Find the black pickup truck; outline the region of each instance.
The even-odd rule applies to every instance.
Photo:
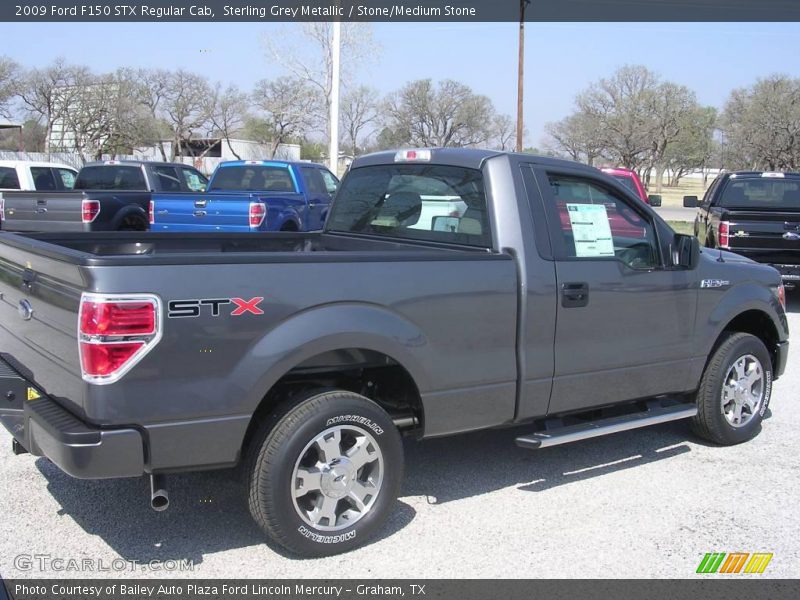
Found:
[[[770,264],[780,272],[787,287],[793,287],[800,283],[800,173],[784,173],[753,171],[722,173],[711,185],[700,202],[696,196],[684,196],[684,207],[699,207],[694,224],[694,233],[705,247],[729,250],[761,263]]]
[[[510,436],[521,447],[536,449],[679,419],[689,419],[698,435],[721,445],[737,444],[758,435],[774,381],[785,369],[789,336],[782,282],[776,270],[731,253],[701,250],[696,237],[678,234],[622,184],[590,166],[527,155],[463,149],[422,149],[370,155],[356,159],[341,185],[323,232],[245,234],[0,234],[0,399],[0,420],[12,434],[14,452],[44,456],[79,479],[150,476],[152,508],[168,507],[167,477],[176,471],[242,466],[252,517],[275,542],[302,556],[327,555],[357,547],[379,528],[393,508],[404,470],[401,435],[432,437],[525,423],[528,431]]]
[[[9,231],[43,232],[62,231],[146,231],[149,227],[150,217],[148,213],[153,192],[204,192],[208,179],[195,168],[184,164],[140,161],[106,161],[86,164],[78,173],[73,191],[25,192],[0,192],[0,228]]]

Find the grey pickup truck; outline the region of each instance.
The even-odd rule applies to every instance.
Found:
[[[208,179],[195,168],[182,164],[127,160],[123,161],[111,160],[86,164],[78,173],[73,189],[67,190],[53,186],[49,188],[37,187],[37,191],[0,191],[0,230],[23,232],[86,231],[146,231],[149,227],[152,192],[199,192],[205,190]]]
[[[785,369],[789,336],[781,278],[775,269],[726,252],[701,250],[695,237],[679,235],[625,187],[596,169],[565,161],[481,150],[429,149],[372,154],[357,159],[342,183],[323,232],[246,234],[0,234],[0,419],[13,436],[13,451],[45,457],[77,478],[150,477],[152,508],[167,508],[169,473],[240,465],[247,478],[246,493],[254,520],[274,542],[301,556],[333,555],[364,543],[393,510],[403,473],[403,435],[426,438],[525,423],[524,431],[508,434],[521,447],[535,449],[678,419],[688,419],[699,436],[725,446],[747,441],[759,432],[774,381]]]

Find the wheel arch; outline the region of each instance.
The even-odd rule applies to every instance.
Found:
[[[421,393],[428,388],[429,374],[410,349],[415,345],[424,345],[425,338],[413,324],[387,309],[371,305],[346,303],[311,309],[293,317],[274,328],[252,350],[251,355],[263,358],[277,358],[269,369],[259,377],[249,400],[251,419],[242,442],[243,452],[258,423],[297,391],[306,391],[312,387],[322,389],[347,389],[371,398],[394,417],[408,417],[407,425],[419,434],[424,428],[424,412]]]
[[[118,230],[121,226],[125,218],[132,215],[139,217],[143,220],[146,231],[149,227],[149,222],[148,215],[143,208],[136,204],[130,204],[120,208],[114,216],[111,225],[111,229]]]

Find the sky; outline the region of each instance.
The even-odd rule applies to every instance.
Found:
[[[800,23],[527,23],[526,28],[525,59],[525,106],[526,146],[542,146],[545,124],[571,114],[575,95],[592,83],[626,64],[643,64],[664,78],[691,87],[702,104],[722,107],[732,89],[753,84],[758,78],[777,72],[800,78],[800,53],[797,48]],[[258,80],[285,74],[264,49],[264,39],[295,25],[268,23],[22,23],[0,25],[1,53],[28,67],[43,67],[58,56],[101,72],[126,67],[185,68],[224,83],[234,83],[247,90]],[[408,81],[424,78],[457,80],[490,97],[498,111],[516,116],[517,47],[517,23],[375,23],[372,30],[378,49],[369,64],[356,63],[355,80],[385,93],[399,89]]]

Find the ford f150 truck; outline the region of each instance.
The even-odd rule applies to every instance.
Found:
[[[0,192],[0,216],[3,230],[17,231],[143,231],[148,229],[148,209],[153,191],[172,191],[199,192],[205,189],[207,178],[195,168],[184,164],[137,161],[107,161],[88,164],[79,171],[72,191],[60,189],[44,192]]]
[[[54,163],[31,161],[8,161],[2,160],[0,164],[0,192],[13,191],[39,191],[72,190],[78,171],[67,165]]]
[[[426,149],[378,153],[357,158],[343,181],[323,232],[248,234],[0,234],[0,348],[3,352],[0,418],[14,438],[13,451],[46,457],[75,478],[150,477],[152,507],[166,509],[169,473],[241,465],[247,476],[247,496],[253,518],[272,540],[298,555],[317,556],[345,551],[363,543],[380,527],[394,506],[403,473],[402,434],[426,438],[515,424],[528,424],[515,443],[531,450],[678,419],[689,419],[697,434],[722,446],[744,442],[759,433],[775,379],[785,371],[789,336],[781,279],[776,270],[730,253],[701,250],[696,237],[677,234],[626,188],[594,168],[562,160],[471,149]],[[466,206],[461,215],[433,214],[422,228],[423,196],[451,207],[455,197]],[[612,220],[630,224],[614,233]]]
[[[800,281],[800,173],[753,172],[723,173],[713,182],[700,202],[696,196],[684,196],[684,207],[699,207],[694,224],[694,232],[705,247],[729,250],[759,262],[770,264],[780,272],[787,287],[795,287]]]
[[[322,228],[339,181],[329,170],[319,164],[282,161],[248,161],[222,162],[215,171],[204,194],[154,194],[150,208],[151,227],[152,231],[204,232],[312,231]]]

